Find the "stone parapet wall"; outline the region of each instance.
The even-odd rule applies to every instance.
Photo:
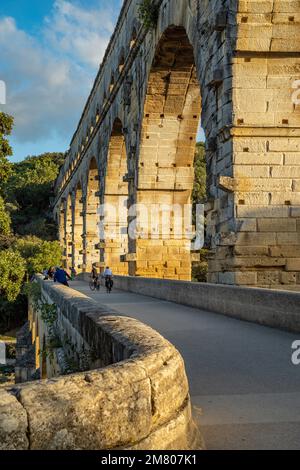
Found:
[[[263,325],[300,333],[300,293],[284,291],[277,291],[259,288],[241,287],[177,281],[150,279],[133,277],[114,276],[115,287],[120,289],[169,301],[209,311],[226,315],[243,320],[258,323]]]
[[[57,305],[60,316],[65,319],[65,329],[69,328],[69,339],[74,338],[76,348],[81,340],[94,351],[94,368],[101,363],[102,367],[87,371],[21,385],[11,390],[0,391],[0,449],[51,449],[147,449],[198,449],[203,447],[202,439],[192,418],[188,384],[183,361],[177,350],[154,330],[131,318],[121,316],[109,309],[103,308],[85,296],[65,287],[40,280],[42,293]]]

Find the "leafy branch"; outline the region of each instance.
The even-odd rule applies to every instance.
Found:
[[[146,28],[150,29],[154,29],[156,28],[159,15],[159,6],[155,1],[151,0],[142,0],[139,6],[138,11],[138,16],[140,20]]]

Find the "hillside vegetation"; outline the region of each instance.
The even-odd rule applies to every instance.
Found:
[[[64,159],[64,153],[48,153],[38,156],[28,157],[20,163],[10,163],[8,158],[13,154],[8,139],[13,127],[13,118],[0,112],[0,295],[0,334],[22,324],[27,315],[27,299],[23,291],[24,285],[30,276],[35,272],[60,263],[61,257],[61,251],[59,243],[56,239],[57,229],[51,218],[49,200],[52,195],[53,185]]]

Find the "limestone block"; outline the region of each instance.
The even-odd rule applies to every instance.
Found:
[[[236,165],[282,165],[284,160],[284,154],[277,152],[266,152],[262,153],[246,152],[236,152],[234,155],[234,161]],[[264,176],[268,177],[269,173]],[[247,176],[246,174],[241,176]],[[256,176],[261,176],[260,174]],[[286,163],[286,156],[285,161]]]
[[[246,205],[242,206],[237,206],[237,216],[243,218],[255,218],[253,217],[262,218],[272,218],[270,219],[279,218],[289,218],[289,207],[285,206],[281,207],[271,206],[249,206]]]
[[[236,239],[236,244],[239,245],[252,245],[256,246],[261,245],[276,245],[276,235],[273,231],[273,233],[269,233],[265,232],[267,233],[241,233],[237,234]]]
[[[263,232],[296,232],[296,220],[295,220],[288,218],[281,219],[277,218],[279,219],[258,219],[257,222],[258,231]]]
[[[246,219],[237,218],[235,224],[236,230],[239,232],[256,232],[257,230],[257,222],[255,218],[244,218]]]
[[[266,246],[235,246],[233,252],[235,255],[244,257],[247,256],[255,257],[262,256],[268,256],[269,254],[269,248]],[[280,255],[275,250],[274,255],[272,251],[272,256],[276,256],[279,257]]]
[[[275,284],[277,286],[280,282],[280,272],[278,271],[270,271],[264,270],[266,271],[259,271],[257,274],[257,284],[261,286],[267,287],[271,287]]]
[[[300,166],[289,166],[285,165],[285,166],[278,167],[274,167],[272,170],[272,177],[275,178],[300,178]]]
[[[285,153],[285,156],[284,161],[285,165],[293,166],[298,165],[300,165],[300,157],[299,153],[295,152],[295,153],[288,152],[290,153]]]
[[[273,10],[273,1],[271,0],[250,0],[252,1],[246,0],[240,0],[239,3],[239,12],[242,13],[271,13]]]
[[[280,281],[281,279],[282,284],[287,285],[292,284],[290,285],[296,284],[297,278],[297,273],[295,272],[281,272],[280,277]]]
[[[241,285],[255,285],[257,281],[257,274],[258,273],[249,271],[250,272],[241,272],[239,273],[235,272],[231,272],[219,273],[219,279],[218,277],[219,282],[223,284],[236,285],[236,284]]]
[[[270,171],[269,166],[265,165],[257,165],[251,164],[253,165],[236,165],[234,166],[233,175],[236,177],[247,177],[252,178],[263,177],[267,178],[270,174]]]
[[[295,232],[284,232],[278,233],[276,234],[277,242],[280,245],[296,245],[300,244],[300,235],[299,231]]]
[[[300,206],[296,207],[292,207],[291,210],[291,217],[300,218]]]
[[[280,257],[291,258],[295,256],[300,258],[300,245],[298,246],[292,246],[286,245],[288,246],[281,245],[283,246],[279,246],[271,247],[270,250],[270,255],[276,257]]]
[[[286,271],[300,271],[300,258],[288,258],[286,264]]]
[[[269,193],[265,192],[258,192],[242,193],[236,192],[235,194],[235,198],[237,202],[237,204],[254,205],[269,205]]]
[[[277,138],[272,138],[274,139],[270,139],[269,146],[269,150],[272,152],[299,152],[300,150],[300,138],[281,138],[283,139]]]

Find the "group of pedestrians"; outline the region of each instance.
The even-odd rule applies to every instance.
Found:
[[[68,281],[71,281],[75,279],[77,275],[77,273],[74,267],[71,268],[71,275],[62,267],[51,267],[43,272],[44,276],[44,280],[52,280],[68,287],[69,287]],[[113,275],[112,270],[107,266],[102,276],[105,280],[105,284],[108,291],[110,292],[113,286],[113,280],[112,282]],[[100,283],[99,276],[98,272],[95,266],[93,265],[91,276],[92,282],[96,285],[100,287]]]
[[[71,275],[69,275],[67,271],[62,267],[55,267],[57,268],[50,267],[49,269],[44,271],[44,280],[52,280],[59,283],[69,287],[68,280],[72,280],[76,278],[76,274],[71,271]]]

